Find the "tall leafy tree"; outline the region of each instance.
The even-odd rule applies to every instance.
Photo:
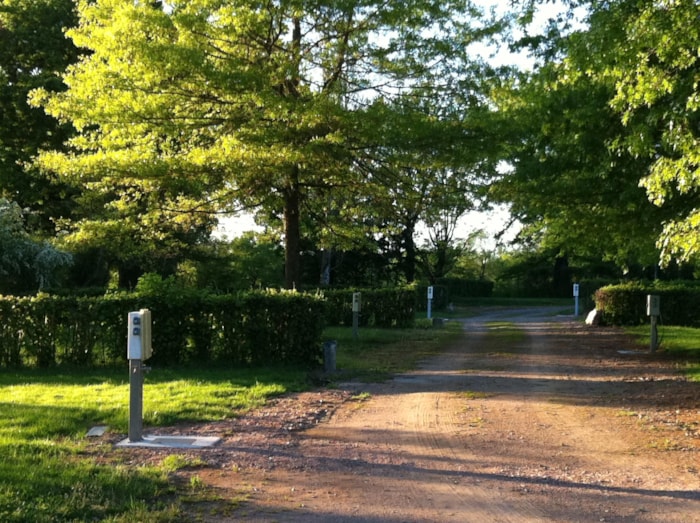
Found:
[[[630,135],[612,104],[616,88],[615,80],[602,72],[617,61],[613,50],[624,41],[624,22],[633,11],[628,11],[632,2],[608,3],[593,2],[586,26],[567,31],[553,21],[541,38],[528,37],[524,42],[534,46],[534,53],[540,60],[533,73],[519,75],[499,99],[511,171],[493,188],[492,197],[511,204],[514,215],[525,225],[523,234],[538,240],[544,249],[564,257],[569,255],[613,261],[624,271],[634,265],[655,266],[659,258],[655,244],[669,211],[652,206],[639,182],[649,168],[650,159],[621,146]]]
[[[618,37],[609,43],[614,60],[607,63],[600,76],[614,80],[616,92],[612,104],[620,113],[628,132],[619,145],[633,154],[649,159],[651,166],[641,181],[653,204],[668,210],[659,243],[665,263],[674,258],[684,261],[696,259],[700,251],[700,209],[697,202],[700,195],[700,56],[700,4],[693,0],[648,0],[640,2],[621,2],[615,11],[620,22]],[[601,4],[599,17],[612,10]]]
[[[428,96],[447,90],[465,67],[467,45],[487,31],[467,0],[408,0],[400,3],[381,0],[189,0],[155,4],[122,0],[79,1],[80,25],[68,35],[91,53],[64,76],[68,91],[57,94],[37,90],[33,99],[51,114],[74,125],[80,134],[69,142],[70,153],[46,152],[38,164],[59,173],[62,179],[81,184],[93,211],[72,227],[74,237],[113,234],[116,227],[127,230],[118,237],[161,234],[166,224],[186,230],[198,227],[197,216],[238,206],[263,207],[284,220],[286,284],[290,288],[300,281],[301,212],[314,201],[327,202],[330,192],[359,191],[365,179],[357,159],[381,145],[370,140],[383,112],[374,108],[418,83],[432,86]]]
[[[62,124],[38,108],[30,107],[27,98],[32,89],[43,88],[48,92],[58,92],[65,88],[59,76],[68,65],[77,61],[79,51],[63,32],[78,23],[73,0],[2,0],[0,4],[0,196],[17,202],[21,208],[31,210],[27,225],[30,230],[47,236],[53,234],[52,218],[68,215],[72,208],[71,197],[76,192],[64,184],[56,184],[37,169],[29,166],[30,159],[42,148],[60,148],[72,131],[70,125]]]

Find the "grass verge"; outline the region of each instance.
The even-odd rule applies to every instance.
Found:
[[[336,362],[343,379],[354,379],[364,381],[382,381],[387,379],[393,374],[414,368],[418,362],[440,351],[447,344],[461,336],[463,326],[458,322],[446,322],[442,328],[390,329],[359,328],[357,340],[353,336],[352,327],[335,327],[326,329],[324,336],[328,339],[334,339],[338,344]]]
[[[687,376],[694,381],[700,382],[700,329],[687,327],[671,326],[661,326],[658,331],[659,337],[659,350],[678,360],[683,360],[684,371]],[[634,336],[636,341],[641,345],[648,345],[650,338],[650,326],[629,327],[625,331]]]
[[[126,433],[128,426],[128,373],[124,369],[93,371],[40,371],[3,372],[0,377],[0,522],[105,521],[115,523],[177,521],[179,512],[178,496],[167,480],[172,467],[167,463],[154,467],[137,467],[122,465],[102,465],[86,454],[85,434],[92,425],[109,425],[114,432]],[[147,376],[144,391],[144,424],[152,426],[167,425],[179,422],[223,419],[262,404],[269,397],[305,386],[305,371],[272,369],[251,371],[219,369],[155,370]]]
[[[158,466],[133,466],[118,457],[129,450],[104,449],[115,457],[108,465],[102,464],[88,450],[85,434],[94,425],[108,425],[111,432],[125,434],[128,428],[128,371],[120,368],[87,371],[71,369],[0,371],[0,521],[8,523],[26,523],[97,521],[112,523],[155,523],[177,521],[182,517],[181,504],[192,498],[192,493],[176,490],[168,476],[181,465],[166,455]],[[152,427],[187,422],[222,420],[261,405],[270,397],[308,387],[307,373],[301,370],[279,369],[188,369],[155,369],[147,375],[144,390],[144,425]],[[338,364],[349,376],[368,380],[381,379],[414,366],[420,360],[432,355],[461,334],[461,324],[448,322],[442,330],[429,328],[399,330],[361,329],[359,339],[354,341],[351,329],[329,329],[325,335],[339,342]]]

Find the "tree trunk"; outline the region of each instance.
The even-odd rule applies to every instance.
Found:
[[[323,249],[321,259],[321,263],[320,284],[322,287],[326,287],[330,285],[331,277],[332,249],[328,248],[329,249]]]
[[[300,284],[301,265],[300,260],[300,198],[298,180],[299,170],[299,166],[293,166],[291,181],[285,192],[284,223],[285,245],[285,287],[289,289],[299,288]]]
[[[414,225],[411,224],[406,226],[402,233],[404,247],[405,251],[404,266],[404,273],[407,283],[411,283],[415,280],[416,256],[416,251],[414,239]]]

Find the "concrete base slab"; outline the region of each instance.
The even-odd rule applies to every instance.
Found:
[[[218,437],[188,436],[145,435],[140,441],[130,441],[128,438],[116,444],[117,447],[137,447],[160,448],[171,448],[194,449],[207,448],[215,445],[222,439]]]

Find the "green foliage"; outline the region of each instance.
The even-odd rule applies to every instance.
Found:
[[[700,327],[700,284],[696,282],[654,282],[650,283],[636,282],[604,287],[595,292],[595,299],[596,309],[602,311],[605,322],[616,325],[638,325],[649,321],[646,312],[646,297],[650,294],[659,295],[661,304],[661,320],[663,324],[682,326]]]
[[[353,320],[352,303],[352,296],[354,292],[361,292],[361,309],[359,320],[360,326],[369,326],[381,328],[407,328],[413,326],[416,308],[416,292],[415,288],[409,288],[383,289],[329,290],[324,290],[323,294],[328,303],[327,310],[327,323],[332,326],[345,325],[352,325]]]
[[[659,243],[665,263],[674,257],[681,260],[691,259],[700,252],[700,244],[697,239],[700,228],[700,216],[695,202],[699,188],[700,158],[697,145],[700,116],[700,91],[697,74],[700,58],[697,51],[700,44],[700,28],[697,22],[700,11],[700,5],[693,0],[655,2],[622,2],[620,7],[615,6],[608,8],[618,16],[623,37],[611,48],[616,60],[605,69],[605,74],[614,79],[616,92],[612,104],[620,113],[629,132],[619,146],[653,162],[642,181],[652,203],[672,211],[664,227]]]
[[[255,292],[237,295],[215,295],[170,285],[166,282],[153,281],[151,277],[144,280],[143,287],[156,291],[95,297],[57,296],[40,295],[32,298],[6,297],[0,300],[0,366],[16,366],[25,365],[45,367],[61,364],[94,365],[126,360],[126,319],[129,311],[148,308],[152,311],[154,321],[153,328],[154,364],[171,365],[188,362],[220,362],[226,364],[259,365],[274,362],[281,364],[314,365],[320,362],[321,352],[320,338],[324,322],[325,302],[319,297],[295,293]]]
[[[492,295],[494,285],[494,281],[485,280],[447,277],[437,280],[439,284],[447,287],[449,298],[451,300],[462,298],[479,297],[488,297]]]
[[[479,151],[480,147],[453,147],[456,137],[470,136],[470,129],[460,125],[465,104],[438,112],[416,105],[419,100],[431,100],[430,108],[444,108],[444,99],[480,101],[476,93],[481,70],[468,56],[469,44],[500,28],[480,18],[476,8],[463,0],[370,1],[355,3],[321,0],[282,2],[188,0],[167,3],[167,9],[154,3],[103,0],[78,3],[79,25],[67,32],[76,45],[87,50],[86,57],[65,72],[66,91],[57,94],[43,88],[32,92],[32,101],[60,120],[74,124],[79,134],[69,141],[70,152],[46,151],[36,164],[81,187],[81,218],[65,224],[66,240],[76,245],[103,247],[122,262],[147,263],[151,252],[170,260],[211,231],[210,213],[238,206],[257,207],[284,221],[286,287],[300,283],[299,259],[302,215],[311,215],[326,239],[336,234],[326,222],[345,231],[367,207],[368,195],[379,187],[394,187],[397,179],[384,177],[385,150],[400,151],[392,156],[420,165],[425,147],[420,138],[430,137],[433,145],[446,138],[434,130],[453,130],[450,151]],[[407,108],[393,102],[406,93],[409,85],[419,91]],[[444,172],[460,158],[443,161]],[[412,176],[411,170],[401,173],[402,180]]]
[[[66,184],[58,183],[40,171],[27,165],[40,150],[45,148],[60,149],[63,142],[72,132],[71,126],[57,121],[40,109],[29,106],[27,99],[31,89],[43,88],[50,92],[63,91],[65,87],[59,76],[66,66],[77,61],[78,50],[66,36],[63,30],[77,24],[74,0],[3,0],[0,4],[0,198],[8,198],[27,211],[29,230],[44,237],[54,233],[54,225],[50,219],[70,215],[74,206],[73,197],[76,191]]]
[[[216,240],[202,247],[194,260],[189,263],[193,271],[192,284],[199,288],[207,288],[217,292],[228,292],[266,288],[279,288],[283,286],[284,251],[281,243],[270,240],[261,235],[250,232],[230,240]]]
[[[619,267],[626,268],[633,263],[654,264],[657,259],[655,244],[664,214],[649,202],[638,181],[648,167],[648,161],[624,151],[617,151],[612,147],[626,132],[619,117],[609,105],[615,91],[609,83],[579,73],[597,66],[593,62],[603,54],[579,51],[581,35],[575,35],[560,43],[560,52],[569,52],[566,60],[549,62],[536,71],[513,82],[513,88],[498,93],[496,98],[502,109],[506,157],[513,168],[491,187],[490,198],[511,205],[512,215],[525,225],[519,236],[563,256],[585,256],[614,261]]]
[[[25,223],[23,214],[17,203],[0,198],[0,279],[0,293],[25,293],[46,287],[56,283],[57,276],[62,268],[69,266],[73,259],[69,254],[59,251],[46,242],[34,242],[25,229]]]

